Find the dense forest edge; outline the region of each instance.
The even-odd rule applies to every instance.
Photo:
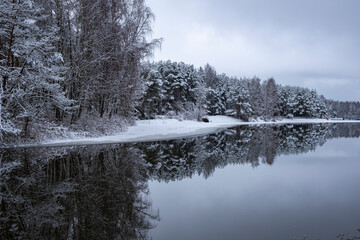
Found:
[[[154,15],[144,0],[132,0],[124,1],[106,0],[102,1],[88,0],[71,1],[67,0],[37,0],[19,1],[0,1],[0,132],[1,144],[29,141],[39,141],[48,138],[106,135],[124,130],[129,125],[133,124],[135,119],[152,119],[159,115],[188,119],[200,119],[206,115],[225,115],[235,117],[244,121],[251,121],[259,119],[270,120],[287,117],[322,118],[337,117],[354,119],[360,117],[360,102],[343,102],[330,100],[307,88],[278,85],[273,78],[262,80],[257,77],[249,78],[239,78],[217,73],[214,67],[208,64],[203,67],[197,68],[190,64],[167,61],[152,63],[147,61],[155,49],[161,45],[161,39],[151,39],[151,34]]]

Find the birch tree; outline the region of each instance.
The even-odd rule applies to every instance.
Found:
[[[134,111],[135,102],[139,97],[141,87],[140,68],[141,61],[147,56],[152,53],[152,49],[160,44],[160,40],[147,41],[147,36],[151,31],[151,22],[154,16],[151,11],[145,4],[144,0],[125,0],[121,1],[109,0],[104,1],[88,0],[80,0],[79,7],[77,26],[79,36],[79,44],[77,74],[79,89],[80,89],[77,95],[80,107],[78,113],[79,118],[84,111],[100,117],[106,116],[110,118],[114,115],[120,115],[126,117],[131,116]]]

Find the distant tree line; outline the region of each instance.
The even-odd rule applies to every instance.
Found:
[[[269,120],[280,117],[322,117],[335,116],[342,117],[359,115],[360,103],[330,101],[319,95],[315,91],[304,88],[277,85],[274,79],[262,81],[258,78],[239,78],[218,74],[214,68],[208,64],[203,68],[196,68],[190,64],[171,62],[145,63],[145,58],[151,54],[154,48],[160,45],[161,39],[150,39],[151,25],[154,16],[143,0],[81,0],[77,1],[65,0],[0,1],[0,138],[4,141],[12,137],[35,138],[48,134],[61,134],[70,127],[72,130],[106,134],[116,131],[136,118],[153,118],[157,115],[180,115],[185,118],[200,119],[205,115],[226,114],[246,121],[259,118]]]
[[[230,77],[224,74],[217,74],[216,69],[208,64],[203,68],[196,69],[193,65],[168,61],[144,64],[142,75],[144,83],[144,91],[137,107],[138,115],[141,119],[154,118],[158,115],[177,115],[181,114],[185,117],[199,118],[205,114],[212,115],[228,115],[246,121],[254,119],[272,120],[276,118],[291,118],[295,117],[310,118],[321,118],[354,116],[360,114],[360,102],[342,102],[329,100],[315,91],[302,87],[284,86],[277,84],[273,78],[262,82],[258,77],[248,78],[242,78]]]
[[[331,111],[331,115],[337,117],[348,119],[360,119],[360,102],[348,101],[341,101],[327,100],[327,104],[329,108]]]

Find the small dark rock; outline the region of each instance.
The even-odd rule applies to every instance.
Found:
[[[202,120],[204,122],[209,122],[209,119],[205,117],[203,117]]]

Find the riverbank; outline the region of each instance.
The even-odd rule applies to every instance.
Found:
[[[201,122],[190,120],[181,120],[164,118],[151,120],[137,120],[135,126],[131,126],[125,131],[115,135],[90,138],[64,139],[60,139],[48,141],[26,146],[65,146],[78,145],[101,144],[132,142],[140,142],[166,140],[211,134],[223,129],[243,125],[283,124],[295,124],[318,123],[352,123],[356,122],[360,123],[358,120],[338,120],[316,119],[286,119],[275,121],[260,121],[246,122],[227,116],[209,116],[208,118],[209,122]]]

